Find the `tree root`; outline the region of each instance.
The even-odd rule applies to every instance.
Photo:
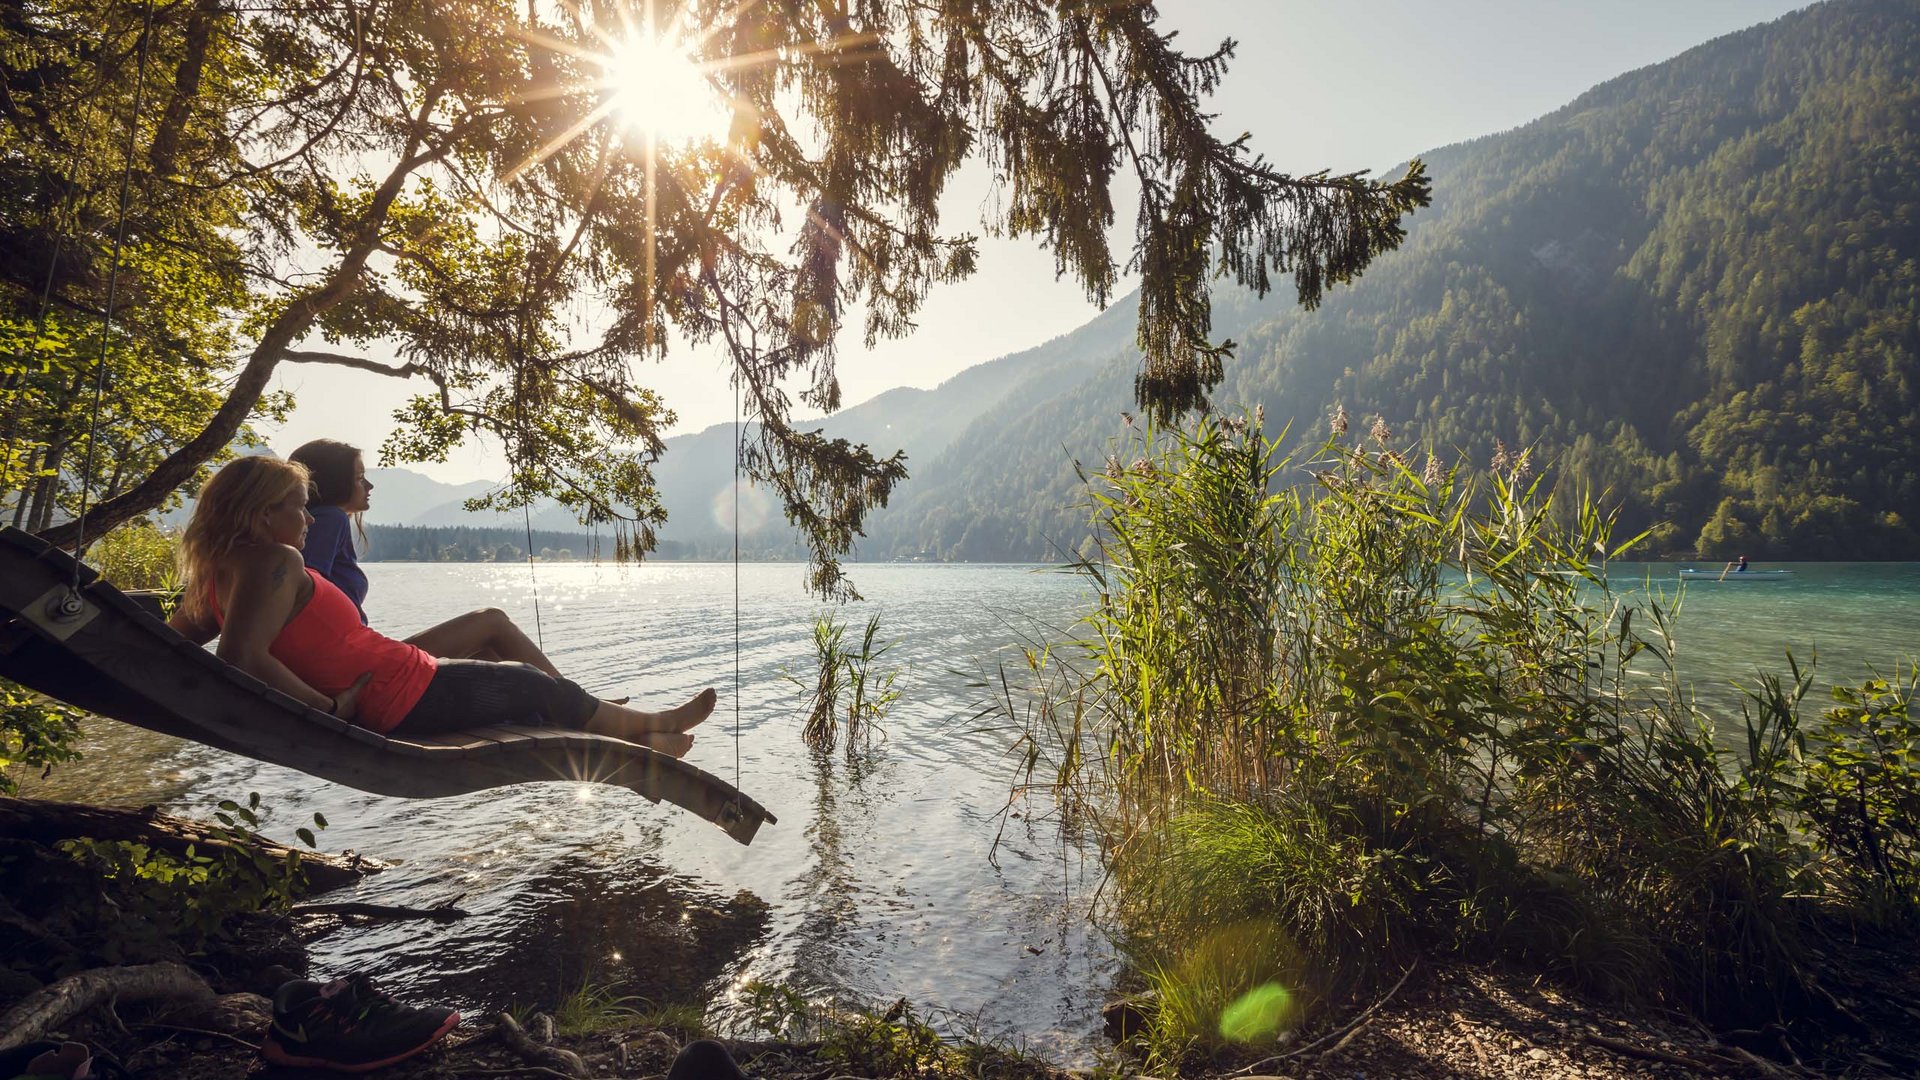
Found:
[[[494,1016],[495,1033],[507,1047],[532,1065],[558,1072],[570,1077],[585,1078],[591,1075],[582,1058],[570,1051],[544,1045],[531,1038],[509,1014],[502,1012]]]
[[[63,978],[27,996],[0,1018],[0,1050],[11,1049],[42,1038],[72,1018],[101,1005],[179,999],[198,1006],[212,1001],[216,995],[203,979],[182,964],[165,962],[134,966],[97,968]]]

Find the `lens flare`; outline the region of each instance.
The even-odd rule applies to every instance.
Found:
[[[1220,1016],[1220,1034],[1226,1040],[1238,1043],[1266,1042],[1279,1034],[1291,1019],[1292,996],[1286,987],[1275,981],[1252,988],[1226,1007]]]

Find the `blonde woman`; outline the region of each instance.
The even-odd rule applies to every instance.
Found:
[[[436,658],[413,644],[386,637],[364,625],[352,600],[323,576],[303,565],[301,547],[312,518],[308,513],[309,475],[300,464],[268,457],[243,457],[226,464],[203,486],[181,544],[188,589],[169,625],[188,638],[202,644],[219,635],[218,656],[299,701],[378,732],[406,736],[509,723],[537,723],[621,737],[679,757],[692,746],[690,730],[712,712],[716,694],[709,688],[675,709],[651,713],[594,698],[573,682],[526,663]]]

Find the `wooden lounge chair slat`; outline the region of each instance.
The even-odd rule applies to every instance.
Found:
[[[517,725],[417,738],[389,738],[306,707],[172,632],[155,616],[157,601],[125,596],[83,567],[81,595],[90,606],[86,622],[63,628],[64,641],[27,613],[35,603],[73,579],[71,558],[18,529],[0,529],[0,619],[7,623],[0,655],[0,675],[88,711],[370,792],[403,797],[440,797],[536,781],[600,782],[627,787],[651,801],[669,801],[715,823],[739,843],[750,843],[760,824],[777,820],[772,813],[715,776],[637,744],[583,732]]]

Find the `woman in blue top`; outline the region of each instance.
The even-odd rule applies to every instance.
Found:
[[[338,440],[318,439],[301,445],[288,458],[306,467],[312,480],[307,511],[314,519],[308,530],[302,553],[305,564],[340,588],[360,609],[362,623],[367,622],[363,603],[368,592],[368,579],[358,563],[355,536],[365,537],[359,518],[369,507],[372,484],[368,479],[361,450]],[[558,677],[558,669],[500,608],[486,608],[461,615],[407,638],[408,643],[438,658],[522,661]]]

